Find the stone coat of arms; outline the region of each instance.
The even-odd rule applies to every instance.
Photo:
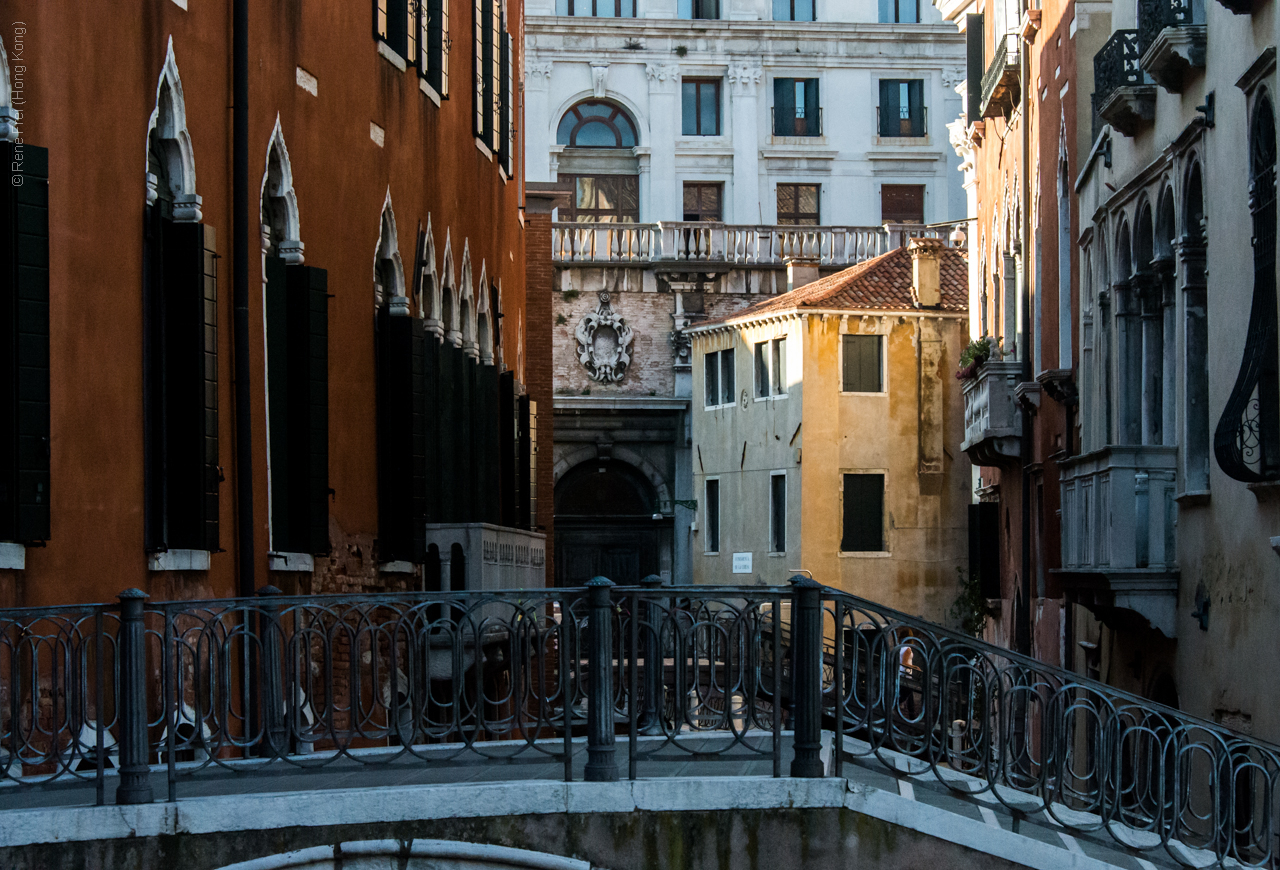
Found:
[[[624,378],[626,369],[630,362],[633,333],[623,317],[613,311],[610,304],[610,295],[607,291],[599,293],[599,304],[595,311],[587,314],[581,320],[575,330],[579,360],[593,380],[602,383],[618,383]]]

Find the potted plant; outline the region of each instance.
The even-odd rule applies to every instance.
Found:
[[[963,350],[960,357],[960,367],[956,374],[956,378],[960,380],[968,380],[974,378],[982,364],[989,358],[991,351],[991,338],[985,337],[970,341]]]

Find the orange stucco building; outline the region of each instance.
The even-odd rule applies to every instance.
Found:
[[[345,1],[333,0],[146,0],[127,11],[56,0],[9,3],[4,40],[6,157],[15,169],[4,193],[0,320],[5,439],[0,437],[0,607],[109,599],[130,586],[161,599],[234,596],[268,584],[301,593],[458,587],[466,572],[447,544],[451,531],[466,525],[534,531],[536,402],[522,386],[549,336],[529,332],[525,306],[525,248],[519,143],[522,3],[517,0]]]

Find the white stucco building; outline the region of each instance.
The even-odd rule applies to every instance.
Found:
[[[966,217],[957,158],[947,142],[946,123],[962,111],[954,86],[964,78],[964,42],[929,3],[907,0],[527,0],[524,133],[529,181],[573,180],[577,187],[574,206],[560,218],[655,221],[710,220],[741,224],[877,225],[885,221],[938,222]]]

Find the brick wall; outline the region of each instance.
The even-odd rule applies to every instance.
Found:
[[[537,403],[539,452],[537,458],[538,502],[536,524],[547,536],[546,559],[546,584],[554,586],[554,450],[552,345],[559,342],[559,337],[552,338],[552,301],[555,273],[551,258],[551,214],[526,213],[526,357],[525,376],[527,393]]]

